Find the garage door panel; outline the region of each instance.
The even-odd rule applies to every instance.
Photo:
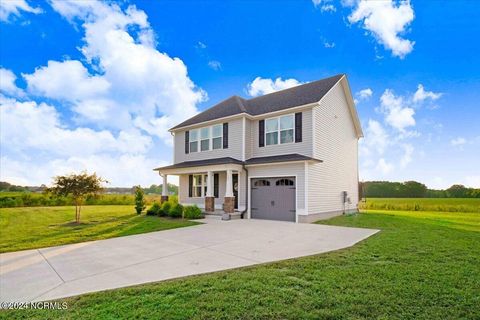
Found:
[[[251,214],[252,218],[259,219],[277,220],[286,221],[295,221],[295,199],[296,201],[295,181],[294,177],[277,177],[273,178],[258,178],[252,179],[251,200]]]

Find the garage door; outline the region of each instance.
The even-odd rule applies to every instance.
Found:
[[[279,177],[277,178],[256,178],[251,180],[251,217],[257,219],[262,219],[288,221],[295,221],[296,194],[295,187],[295,177]]]

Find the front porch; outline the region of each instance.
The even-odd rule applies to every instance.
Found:
[[[241,181],[246,179],[243,167],[238,160],[230,158],[224,160],[225,163],[210,164],[205,161],[192,161],[189,163],[184,163],[156,169],[163,178],[163,190],[167,190],[168,175],[177,175],[179,178],[179,203],[186,205],[196,205],[203,210],[205,214],[212,215],[221,215],[225,219],[229,219],[240,218],[245,211],[246,207],[245,201],[246,197],[246,184]],[[166,201],[169,197],[165,191],[162,196],[162,201]]]

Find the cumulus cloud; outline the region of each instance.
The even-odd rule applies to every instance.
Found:
[[[248,94],[253,97],[270,93],[300,85],[302,83],[297,80],[292,78],[283,80],[279,77],[274,80],[266,78],[256,77],[252,82],[248,84],[247,89]]]
[[[366,100],[370,98],[373,94],[373,93],[372,89],[368,88],[364,89],[363,89],[357,92],[355,95],[357,97],[357,101],[364,100]]]
[[[376,166],[376,170],[380,172],[382,175],[386,175],[390,173],[394,169],[394,165],[390,163],[387,162],[384,158],[380,158]]]
[[[8,96],[20,97],[24,96],[24,91],[16,86],[15,82],[17,78],[15,74],[10,70],[4,68],[0,68],[0,92]]]
[[[400,165],[403,169],[404,168],[412,161],[412,157],[414,150],[414,149],[413,145],[409,144],[404,144],[403,143],[402,148],[404,152],[400,160]]]
[[[411,126],[415,126],[416,122],[414,116],[415,112],[413,108],[409,107],[405,104],[404,98],[400,96],[395,96],[391,89],[386,89],[380,98],[381,104],[379,108],[380,112],[384,114],[386,123],[402,132],[404,132],[406,128]]]
[[[96,1],[52,1],[52,7],[65,18],[74,24],[80,22],[84,32],[83,45],[80,49],[91,69],[97,71],[94,75],[79,61],[74,60],[60,61],[49,61],[47,65],[37,68],[34,73],[24,75],[30,92],[50,98],[68,101],[80,122],[85,124],[92,123],[96,125],[119,130],[136,124],[140,129],[152,132],[148,127],[140,127],[146,122],[135,119],[150,119],[165,126],[154,133],[168,144],[171,139],[168,128],[190,116],[198,113],[197,104],[207,98],[205,92],[195,86],[188,76],[186,65],[178,58],[173,58],[164,53],[159,52],[155,47],[154,34],[149,24],[145,13],[132,5],[123,11],[119,6]]]
[[[313,3],[315,7],[319,7],[322,13],[323,12],[336,12],[336,8],[332,3],[331,5],[331,0],[312,0]]]
[[[151,169],[166,164],[161,158],[173,139],[166,129],[198,112],[197,104],[206,98],[206,93],[195,85],[188,75],[187,68],[182,60],[157,50],[154,33],[144,12],[131,5],[123,9],[114,2],[51,0],[52,8],[66,19],[84,35],[79,49],[84,57],[79,60],[50,61],[45,65],[37,67],[34,72],[22,75],[26,82],[28,95],[19,100],[15,98],[15,75],[3,70],[0,99],[2,152],[1,165],[1,179],[20,184],[35,184],[48,183],[52,176],[80,170],[95,171],[116,186],[156,183],[160,180]]]
[[[394,0],[376,1],[360,0],[348,18],[350,23],[361,23],[364,29],[371,33],[377,41],[387,49],[392,51],[392,55],[398,57],[403,58],[412,51],[415,43],[410,40],[402,38],[402,34],[405,33],[406,29],[414,18],[414,10],[409,1],[401,1],[397,4]]]
[[[0,21],[8,22],[12,16],[21,17],[22,11],[35,14],[43,13],[42,9],[38,7],[34,7],[30,6],[26,0],[5,0],[0,2]]]
[[[425,91],[424,87],[422,84],[418,84],[417,91],[414,93],[413,98],[413,102],[416,103],[423,102],[428,99],[434,101],[440,98],[443,94],[441,93],[436,93],[432,91]]]

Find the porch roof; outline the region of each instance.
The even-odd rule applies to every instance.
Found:
[[[303,161],[309,161],[322,162],[322,160],[299,154],[287,154],[283,155],[279,155],[262,157],[251,158],[245,161],[242,161],[234,158],[228,157],[216,158],[201,160],[187,161],[167,166],[156,168],[153,170],[162,172],[171,171],[169,172],[175,171],[178,169],[194,168],[199,169],[202,167],[209,166],[209,167],[227,165],[234,165],[238,166],[245,165],[252,165],[274,163],[284,162]]]
[[[231,164],[236,164],[241,165],[244,163],[240,160],[239,160],[229,157],[225,157],[221,158],[216,158],[201,160],[187,161],[167,166],[163,167],[156,168],[153,170],[158,171],[173,169],[187,168],[192,167],[196,167],[216,165]]]

